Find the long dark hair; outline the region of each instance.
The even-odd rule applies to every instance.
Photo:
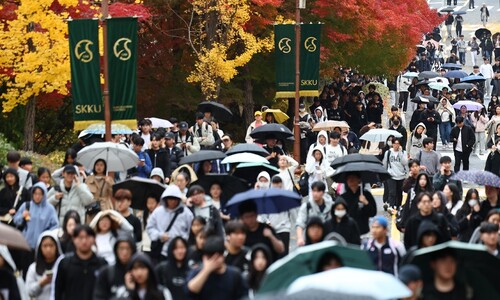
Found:
[[[268,267],[271,265],[272,259],[271,252],[267,245],[263,244],[257,244],[252,248],[249,270],[248,281],[249,287],[255,291],[259,289],[262,280]],[[256,257],[256,255],[259,251],[263,253],[267,261],[267,265],[263,271],[259,271],[255,270],[253,263]]]
[[[41,240],[38,246],[38,255],[36,256],[36,260],[35,269],[37,274],[39,275],[43,275],[43,273],[47,270],[51,270],[56,262],[58,257],[62,254],[59,249],[58,242],[50,235],[45,235]],[[43,256],[41,249],[42,244],[45,239],[47,239],[47,238],[51,239],[56,249],[56,258],[53,262],[49,263],[46,260]]]
[[[146,255],[141,253],[136,253],[132,258],[129,264],[128,269],[130,272],[134,267],[136,265],[140,265],[148,269],[148,273],[147,288],[146,292],[145,299],[152,300],[164,300],[164,297],[161,291],[158,287],[158,281],[151,262],[150,258]],[[136,287],[131,293],[131,299],[136,300],[140,300],[139,293],[138,294],[139,287],[137,284]]]
[[[414,189],[415,195],[417,195],[422,192],[427,192],[432,193],[434,190],[433,186],[430,181],[429,176],[425,173],[421,173],[417,175],[416,181]],[[419,184],[419,181],[422,176],[425,176],[427,180],[427,183],[424,189],[421,188]]]
[[[446,184],[452,192],[453,193],[451,201],[452,201],[452,207],[451,205],[452,209],[461,199],[460,195],[460,191],[457,185],[453,183],[448,183]]]
[[[65,215],[63,219],[62,230],[63,230],[63,234],[61,238],[61,240],[66,242],[67,241],[71,239],[71,235],[67,232],[67,224],[71,218],[72,219],[73,219],[77,225],[81,224],[81,221],[79,213],[75,210],[68,210]]]
[[[181,263],[181,268],[179,269],[186,269],[188,266],[188,253],[189,247],[187,241],[183,238],[179,236],[173,239],[169,244],[168,249],[168,255],[167,259],[170,265],[171,263],[173,267],[177,267],[177,263]],[[181,242],[182,244],[186,249],[186,253],[184,258],[181,262],[177,261],[174,255],[174,252],[177,247],[177,242]]]
[[[104,169],[103,174],[106,175],[107,171],[107,164],[105,160],[103,159],[97,159],[94,164],[93,170],[92,171],[95,176],[96,174],[95,165],[99,162],[105,163],[104,164]]]
[[[68,158],[70,157],[74,160],[76,160],[77,155],[77,151],[71,148],[70,148],[66,150],[64,161],[62,165],[63,167],[69,164],[68,162]]]
[[[477,189],[472,188],[467,191],[464,202],[461,208],[457,211],[457,215],[462,215],[466,216],[470,214],[472,212],[472,208],[468,205],[468,201],[472,199],[473,194],[476,194],[478,203],[479,203],[479,193]]]

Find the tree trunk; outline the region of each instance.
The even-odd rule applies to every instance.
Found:
[[[24,140],[23,151],[34,151],[34,139],[35,125],[36,103],[36,97],[32,95],[28,101],[25,107],[25,111],[24,134]]]
[[[243,68],[244,72],[245,76],[246,76],[244,84],[244,113],[246,126],[248,126],[254,119],[254,107],[253,92],[253,88],[252,81],[250,77],[250,72],[248,64]]]

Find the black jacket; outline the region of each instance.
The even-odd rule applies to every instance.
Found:
[[[403,136],[399,139],[401,139],[401,148],[402,146],[404,150],[407,144],[407,132],[406,128],[401,125],[400,125],[396,128],[395,128],[391,126],[390,128],[389,126],[389,130],[393,130],[398,132]]]
[[[423,112],[423,110],[418,110],[418,109],[413,112],[409,125],[410,125],[409,130],[413,132],[416,126],[420,123],[421,115]]]
[[[367,115],[368,123],[373,122],[377,124],[381,124],[382,123],[383,105],[383,104],[380,99],[379,102],[375,104],[375,101],[369,101],[368,106],[366,109],[367,113]]]
[[[173,254],[174,248],[177,243],[177,240],[182,240],[182,237],[175,237],[170,243],[168,247],[168,253],[167,260],[160,263],[155,269],[156,274],[158,279],[158,283],[163,286],[168,288],[172,295],[173,299],[180,300],[189,299],[184,291],[184,286],[186,283],[186,278],[190,269],[188,266],[187,251],[186,256],[180,267],[178,266]],[[187,242],[184,241],[184,244],[187,248]]]
[[[369,204],[360,208],[359,200],[360,190],[355,193],[353,193],[348,187],[345,193],[339,196],[346,201],[347,205],[347,209],[348,215],[352,217],[356,222],[358,226],[360,234],[368,233],[369,229],[369,218],[374,217],[377,212],[377,208],[375,200],[371,193],[367,191],[363,192],[364,196],[368,199]]]
[[[335,217],[330,220],[329,219],[325,225],[327,234],[333,232],[340,234],[346,241],[347,243],[351,244],[360,245],[361,243],[360,237],[360,233],[357,225],[354,219],[347,215],[337,222]]]
[[[500,176],[500,150],[496,150],[496,151],[490,153],[486,161],[485,167],[485,171],[488,171],[493,173],[497,175],[498,176]]]
[[[169,173],[164,173],[165,177],[169,177],[173,171],[174,170],[178,167],[179,167],[179,163],[181,159],[184,155],[183,151],[178,147],[174,145],[172,149],[166,148],[165,149],[168,155],[170,164]]]
[[[148,149],[147,152],[150,158],[152,166],[152,168],[161,168],[164,174],[164,176],[170,176],[168,175],[172,173],[170,169],[171,167],[170,163],[169,154],[165,149],[161,148],[158,150]]]
[[[440,236],[443,242],[450,240],[450,235],[448,231],[448,225],[445,217],[441,214],[433,212],[428,216],[422,216],[420,212],[416,215],[410,217],[406,225],[404,237],[404,242],[406,249],[408,249],[418,244],[418,232],[420,224],[424,221],[429,221],[433,223],[438,229],[440,233]]]
[[[106,261],[102,258],[97,257],[95,254],[88,260],[83,260],[73,253],[68,255],[60,261],[57,271],[54,288],[55,300],[71,299],[72,300],[92,300],[96,279],[101,268],[106,265]]]
[[[472,214],[469,220],[467,217],[469,214],[464,212],[463,207],[457,211],[456,216],[459,228],[459,241],[463,242],[468,243],[475,230],[480,224],[483,219],[482,218],[479,212],[472,211]],[[468,203],[464,203],[463,205],[468,205]]]
[[[424,123],[426,127],[426,132],[427,136],[432,137],[437,137],[438,127],[438,126],[441,122],[441,117],[439,113],[435,110],[430,110],[426,109],[421,113],[420,118],[420,122]],[[433,120],[428,120],[429,118],[433,118]]]
[[[462,132],[461,136],[462,146],[462,152],[466,153],[470,153],[472,150],[475,143],[475,134],[473,130],[470,126],[464,125],[461,130]],[[450,136],[451,141],[452,139],[453,145],[453,149],[455,149],[457,144],[457,142],[460,132],[460,128],[456,125],[451,131]]]
[[[17,193],[20,187],[19,184],[19,177],[17,172],[13,169],[7,169],[3,175],[3,180],[5,184],[5,178],[7,174],[11,174],[15,176],[16,180],[12,187],[6,186],[0,190],[0,217],[8,213],[10,209],[12,209],[15,202],[16,196],[17,198]],[[16,212],[25,201],[30,201],[31,199],[30,193],[23,187],[20,198],[15,208]]]

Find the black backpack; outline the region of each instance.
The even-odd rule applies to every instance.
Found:
[[[304,197],[308,195],[309,189],[309,173],[305,172],[303,172],[300,177],[299,181],[298,182],[300,188],[299,191],[300,195]]]

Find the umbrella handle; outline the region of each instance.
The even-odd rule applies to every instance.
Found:
[[[360,190],[360,195],[363,195],[363,193],[364,187],[363,189],[364,185],[362,181],[361,183]]]

